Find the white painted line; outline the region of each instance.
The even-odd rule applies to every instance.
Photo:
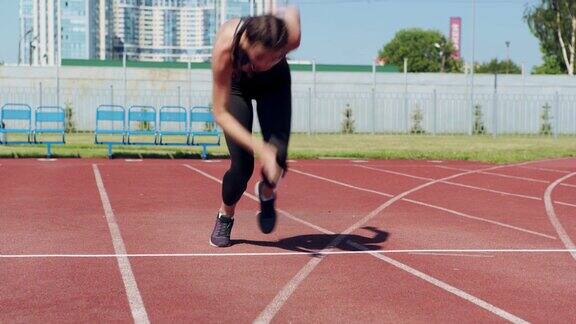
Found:
[[[393,195],[386,193],[378,191],[362,188],[341,182],[323,177],[305,172],[297,169],[291,169],[290,171],[300,174],[332,183],[342,186],[357,190],[371,193],[387,197],[393,197]]]
[[[496,190],[480,187],[454,182],[442,182],[444,183],[456,186],[472,189],[488,192],[495,193],[495,194],[511,196],[528,199],[540,201],[542,199],[541,198],[533,196],[526,195],[513,193],[502,191]]]
[[[576,204],[574,204],[558,201],[554,201],[554,203],[561,205],[572,207],[576,207]]]
[[[457,182],[445,181],[441,181],[444,183],[455,186],[472,189],[495,193],[497,194],[517,197],[529,199],[534,200],[542,200],[542,198],[538,197],[531,196],[518,194],[504,191],[496,190],[474,186],[469,185]],[[397,172],[384,169],[376,168],[366,167],[360,164],[359,167],[372,170],[388,173],[394,174],[406,177],[419,179],[426,180],[433,180],[433,178],[426,178],[400,172]]]
[[[404,201],[434,209],[440,210],[454,215],[487,223],[526,233],[551,239],[556,239],[556,237],[545,234],[504,223],[470,215],[443,207],[438,206],[407,198],[403,198],[402,201]],[[389,195],[384,193],[359,187],[353,186],[349,184],[318,176],[298,170],[292,169],[292,171],[298,173],[343,186],[381,195]],[[388,172],[388,170],[379,169],[362,166],[358,166],[360,167],[384,172]],[[427,180],[436,181],[442,183],[455,184],[451,182],[431,179]],[[404,175],[393,171],[392,171],[390,173]],[[537,200],[541,200],[539,197]]]
[[[305,265],[297,275],[290,280],[267,306],[255,320],[259,323],[267,323],[271,321],[286,301],[297,288],[298,286],[315,267],[323,260],[319,257],[318,261],[312,262],[312,260]],[[323,251],[330,250],[340,244],[348,235],[362,226],[379,214],[385,209],[397,201],[412,193],[434,184],[438,182],[447,180],[469,173],[476,171],[470,171],[427,182],[416,187],[414,187],[395,196],[390,199],[371,212],[366,216],[336,236],[327,246]],[[406,268],[400,268],[406,271]],[[397,261],[390,259],[395,262]],[[367,249],[363,247],[362,249]],[[447,291],[454,292],[449,290]],[[471,300],[466,298],[464,299]]]
[[[366,169],[378,171],[380,172],[403,176],[403,177],[407,177],[420,180],[425,180],[427,181],[434,180],[436,179],[426,177],[422,177],[408,174],[395,171],[390,171],[392,170],[378,168],[361,165],[356,166],[359,167],[364,168]]]
[[[364,160],[351,160],[352,163],[367,163],[370,161]]]
[[[129,304],[134,322],[140,324],[149,323],[149,319],[132,270],[128,256],[121,256],[127,254],[124,242],[118,225],[101,176],[97,165],[93,164],[93,170],[98,189],[101,199],[106,218],[113,244],[115,254],[121,255],[116,257],[126,292]]]
[[[251,252],[229,253],[146,253],[124,254],[0,254],[0,258],[10,259],[29,258],[115,258],[123,257],[132,258],[201,258],[224,257],[272,257],[295,256],[340,256],[353,255],[376,254],[408,254],[431,255],[441,255],[456,256],[460,254],[466,256],[477,255],[478,253],[507,254],[554,254],[575,253],[576,249],[572,250],[568,249],[409,249],[387,250],[371,250],[366,249],[355,251],[336,251],[332,250],[328,251],[292,252]]]
[[[220,160],[202,160],[202,163],[219,163],[222,161]]]
[[[442,163],[445,161],[437,160],[430,160],[426,162],[433,163]]]
[[[37,161],[46,162],[53,162],[59,160],[55,158],[38,158]]]
[[[575,245],[571,239],[558,219],[553,206],[551,199],[551,195],[554,189],[563,181],[575,175],[576,175],[576,172],[573,172],[558,179],[548,186],[546,190],[544,195],[544,199],[546,210],[548,217],[566,248],[572,250],[576,249]],[[572,252],[571,255],[576,261],[576,252]]]
[[[466,218],[473,219],[479,221],[488,223],[503,227],[514,230],[523,232],[534,235],[543,237],[554,240],[557,238],[552,236],[542,233],[530,230],[504,223],[483,218],[470,215],[460,212],[446,208],[414,200],[410,199],[402,199],[405,201],[435,209],[441,210],[446,212]]]
[[[460,257],[468,257],[487,258],[493,258],[493,255],[479,254],[471,254],[451,253],[446,253],[426,252],[413,252],[407,254],[414,255],[435,256],[439,256]]]
[[[411,268],[390,258],[384,257],[372,251],[370,254],[386,262],[394,262],[395,266],[452,293],[458,296],[492,312],[497,315],[518,323],[524,323],[524,321],[484,301],[434,278]],[[323,258],[316,258],[306,264],[288,283],[275,297],[272,301],[257,318],[254,322],[265,323],[270,322],[297,287],[320,262]],[[392,198],[372,212],[366,217],[361,220],[336,237],[323,251],[331,251],[333,247],[338,245],[345,238],[347,233],[350,233],[356,229],[376,215],[388,206],[410,193],[431,185],[440,180],[447,180],[476,171],[470,171],[426,183]],[[316,229],[320,228],[322,233],[331,234],[336,234],[328,230],[323,229],[318,226],[314,226]],[[183,165],[191,169],[199,171],[206,176],[207,174],[188,165]],[[221,183],[218,179],[209,175],[209,177]],[[356,245],[361,246],[361,250],[367,250],[364,246]]]
[[[125,159],[125,162],[143,162],[143,159]]]
[[[551,172],[567,174],[572,172],[569,171],[561,170],[545,168],[536,167],[526,166],[519,166],[522,168],[534,170],[546,171]]]
[[[549,184],[551,181],[544,180],[531,178],[527,177],[515,176],[505,174],[490,172],[477,172],[480,174],[484,174],[497,176],[507,178],[521,180],[533,182]],[[464,171],[467,169],[462,169],[450,167],[442,166],[438,166],[436,167],[447,169],[462,171]],[[561,183],[560,186],[576,188],[576,185],[564,183]],[[504,165],[506,166],[501,166],[503,167],[514,166],[516,165]]]
[[[541,201],[543,198],[532,196],[519,194],[502,191],[496,190],[464,184],[456,182],[446,181],[442,181],[442,183],[483,191],[490,192],[502,195],[512,196],[522,198],[533,200]],[[402,176],[424,180],[432,180],[432,178],[428,178],[416,176],[399,172],[391,171],[390,170],[371,167],[361,166],[357,166],[359,167],[372,170],[399,175]],[[553,202],[565,206],[576,207],[576,204],[574,204],[558,201]]]
[[[540,201],[542,199],[539,197],[531,196],[513,193],[495,190],[490,189],[486,188],[463,184],[462,183],[446,181],[441,182],[447,184],[461,187],[495,193],[502,195],[516,196],[517,197]],[[363,166],[357,166],[360,167],[385,173],[389,173],[402,176],[407,177],[424,180],[433,180],[433,178],[428,178],[416,176],[409,174],[398,172],[393,171],[385,169],[376,168]]]
[[[510,313],[464,291],[426,274],[407,265],[381,254],[373,253],[372,255],[379,259],[388,263],[413,275],[433,285],[451,293],[480,307],[513,323],[528,323],[528,322]],[[354,247],[363,250],[367,248],[354,242],[349,241],[348,244]]]
[[[326,232],[326,230],[313,224],[294,216],[291,214],[281,209],[277,209],[278,212],[291,219],[295,221],[303,224],[307,226],[315,229],[326,234],[334,234],[331,232]],[[200,174],[210,179],[222,184],[221,180],[205,172],[190,165],[183,164],[183,166]],[[259,199],[256,196],[244,191],[243,195],[259,203]]]
[[[274,298],[258,316],[253,322],[254,323],[262,324],[269,323],[274,317],[278,311],[301,283],[305,280],[310,273],[314,270],[317,265],[321,262],[322,258],[318,257],[319,258],[313,258],[303,267],[299,271],[281,290]]]

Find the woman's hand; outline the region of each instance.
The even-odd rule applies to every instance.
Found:
[[[273,184],[276,184],[282,174],[282,168],[278,164],[276,159],[277,155],[277,151],[276,147],[270,144],[265,142],[261,142],[257,151],[259,160],[262,166],[263,173],[267,180]]]

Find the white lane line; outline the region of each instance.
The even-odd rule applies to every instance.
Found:
[[[384,255],[373,253],[372,255],[377,258],[388,263],[413,275],[435,286],[451,293],[482,308],[513,323],[528,323],[527,321],[489,303],[464,291],[426,274],[416,269],[409,266]],[[366,249],[365,247],[354,242],[348,241],[349,245],[362,250]]]
[[[375,255],[372,250],[370,254],[388,263],[392,261],[395,266],[439,287],[448,291],[458,296],[492,312],[497,315],[514,322],[523,323],[526,322],[486,302],[450,285],[416,270],[393,259],[376,254]],[[320,256],[309,261],[287,284],[275,297],[272,301],[255,320],[256,323],[267,323],[271,321],[275,315],[301,282],[310,274],[324,257]],[[475,171],[462,173],[426,183],[405,192],[389,200],[371,213],[366,217],[352,226],[346,231],[336,237],[323,251],[333,251],[333,247],[338,245],[345,238],[347,233],[350,233],[379,213],[385,208],[406,195],[422,188],[433,184],[441,180],[446,180],[470,173]],[[335,233],[304,221],[300,223],[309,224],[314,228],[325,234],[335,234]],[[184,166],[196,171],[220,183],[222,182],[214,177],[188,165]],[[357,244],[356,248],[361,247],[360,250],[368,250],[363,246]],[[296,220],[299,218],[291,216],[292,219]],[[255,200],[257,198],[251,195]]]
[[[294,216],[291,214],[281,209],[277,209],[277,213],[278,212],[291,219],[295,221],[303,224],[307,226],[315,229],[326,234],[334,234],[331,232],[326,232],[326,230],[313,224]],[[221,180],[203,171],[192,166],[186,164],[182,164],[183,166],[200,174],[210,179],[222,184]],[[243,195],[259,203],[259,199],[255,196],[247,192],[244,192]]]
[[[366,249],[357,251],[321,251],[299,252],[250,252],[228,253],[146,253],[124,254],[0,254],[0,258],[10,259],[29,258],[112,258],[124,257],[131,258],[200,258],[223,257],[264,257],[301,256],[312,257],[322,255],[329,255],[333,256],[344,255],[385,254],[420,254],[451,255],[464,254],[469,256],[471,253],[514,254],[553,254],[576,253],[576,249],[473,249],[408,249],[386,250],[370,250]]]
[[[371,193],[387,197],[393,197],[393,195],[391,194],[359,187],[345,183],[323,177],[309,173],[296,169],[293,168],[289,170],[291,171],[300,174],[332,183],[342,186],[357,190]]]
[[[572,172],[570,171],[561,170],[546,168],[535,167],[527,166],[519,166],[522,168],[533,170],[545,171],[559,173],[568,174]]]
[[[536,179],[527,177],[515,176],[500,173],[490,172],[489,172],[485,171],[487,172],[477,172],[480,174],[484,174],[497,176],[507,178],[527,181],[548,184],[552,182],[550,181],[540,179]],[[468,169],[463,169],[451,167],[441,166],[437,166],[435,167],[441,168],[458,171],[465,171]],[[576,188],[576,185],[564,183],[563,182],[560,186]],[[514,165],[504,165],[506,166],[501,166],[502,168],[510,166],[516,166]]]
[[[563,181],[575,175],[576,175],[576,172],[573,172],[558,179],[548,186],[545,192],[544,196],[544,200],[547,214],[550,221],[567,249],[573,250],[576,249],[575,245],[571,239],[558,219],[553,206],[551,198],[551,195],[554,189]],[[576,252],[572,252],[571,255],[576,261]]]
[[[467,214],[439,206],[407,198],[403,198],[402,201],[404,201],[426,207],[439,210],[458,216],[495,225],[542,237],[555,240],[556,237],[523,228],[500,222]],[[310,173],[304,172],[300,170],[292,169],[291,171],[308,176],[332,183],[347,187],[382,195],[388,195],[388,194],[355,186],[328,178],[318,176]],[[386,171],[388,170],[377,169],[373,169],[379,171]],[[445,181],[439,181],[437,182],[446,183]],[[541,200],[539,197],[537,200]],[[431,180],[435,179],[428,179]]]
[[[127,256],[125,245],[110,202],[99,170],[97,165],[93,164],[92,166],[106,218],[112,241],[117,261],[124,285],[132,315],[134,322],[140,324],[149,323],[148,316],[131,267],[129,259]]]
[[[463,184],[462,183],[447,181],[440,182],[445,184],[467,188],[472,189],[494,193],[498,194],[518,197],[528,199],[540,201],[542,199],[539,197],[519,194],[490,189],[476,186]],[[395,174],[396,175],[418,179],[425,180],[433,180],[433,178],[427,178],[413,175],[400,172],[393,171],[386,169],[362,166],[357,166],[363,168],[373,170],[385,173]]]
[[[554,240],[557,238],[552,236],[542,233],[515,226],[509,224],[470,215],[460,212],[446,208],[410,199],[402,199],[405,201],[435,209],[441,210],[458,216],[492,224],[514,230],[519,231],[538,236]]]
[[[574,204],[558,201],[554,201],[554,203],[561,205],[572,207],[576,207],[576,204]]]
[[[478,174],[483,174],[492,175],[505,178],[528,181],[540,183],[549,183],[549,181],[545,180],[531,178],[518,176],[509,175],[505,174],[486,171],[479,171]],[[469,171],[468,169],[464,169],[460,168],[444,166],[436,166],[437,168],[441,168],[449,170],[460,171]],[[504,165],[500,167],[502,168],[506,167],[509,165]]]
[[[468,257],[487,258],[493,258],[493,255],[481,254],[472,254],[452,253],[446,253],[426,252],[413,252],[407,254],[414,255],[435,256],[439,256],[460,257]]]
[[[305,278],[320,262],[323,258],[319,258],[310,261],[299,271],[297,275],[290,280],[275,297],[271,303],[264,309],[256,319],[255,322],[260,323],[269,323],[275,316],[287,300]],[[330,251],[344,240],[348,234],[358,229],[391,205],[412,193],[439,182],[452,179],[469,173],[473,173],[477,171],[468,171],[436,180],[430,181],[412,188],[397,195],[387,201],[338,235],[335,239],[331,241],[323,251],[327,250]],[[502,310],[496,308],[496,312],[485,306],[490,304],[483,301],[480,303],[475,303],[476,299],[467,298],[472,296],[436,279],[419,272],[410,271],[411,268],[395,260],[385,257],[386,258],[377,257],[387,262],[391,260],[395,263],[394,265],[410,273],[430,282],[434,282],[443,289],[450,288],[449,292],[454,293],[455,288],[461,294],[456,294],[461,297],[465,295],[465,299],[472,302],[481,307],[487,309],[497,315],[501,316],[509,314]],[[420,274],[427,276],[423,278]]]
[[[511,196],[533,200],[540,201],[542,200],[542,198],[534,196],[525,195],[502,191],[485,188],[471,185],[468,185],[456,182],[446,181],[442,181],[442,183],[477,190],[489,192],[497,194]],[[413,178],[424,180],[431,180],[434,178],[427,178],[390,170],[372,167],[362,166],[357,166],[359,167],[372,170]],[[558,201],[554,201],[554,203],[561,205],[572,207],[576,207],[576,204],[574,204]]]

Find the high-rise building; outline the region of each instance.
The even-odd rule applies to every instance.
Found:
[[[216,15],[214,1],[206,0],[117,0],[112,3],[111,15],[108,19],[113,23],[112,32],[113,37],[111,53],[113,58],[121,57],[125,52],[129,59],[135,60],[158,61],[184,61],[190,58],[196,59],[204,59],[209,58],[216,28]]]
[[[25,64],[44,65],[51,65],[58,61],[59,56],[63,59],[119,59],[126,55],[129,60],[168,61],[209,60],[217,29],[224,21],[236,17],[259,14],[273,9],[275,0],[20,0],[20,61]]]
[[[21,0],[20,5],[20,62],[38,65],[53,65],[59,52],[59,42],[58,42],[60,26],[58,17],[60,9],[59,0]]]
[[[19,54],[18,59],[20,65],[21,63],[30,64],[31,60],[30,44],[34,38],[33,34],[33,11],[32,0],[20,0],[20,10],[19,15],[20,21],[20,25]]]
[[[98,3],[96,0],[63,0],[61,4],[60,25],[61,23],[61,43],[60,48],[62,58],[73,59],[82,59],[95,58],[98,54],[98,30],[99,26]]]

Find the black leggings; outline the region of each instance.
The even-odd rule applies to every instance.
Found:
[[[268,71],[254,74],[242,73],[234,77],[231,89],[229,111],[247,131],[252,131],[253,115],[252,99],[256,100],[258,118],[264,141],[274,145],[277,149],[277,163],[286,170],[287,151],[291,127],[291,78],[288,63],[284,60]],[[247,151],[226,134],[225,135],[231,159],[231,164],[223,179],[222,190],[222,197],[224,204],[231,206],[236,204],[246,189],[249,180],[253,172],[254,160],[252,153]]]

